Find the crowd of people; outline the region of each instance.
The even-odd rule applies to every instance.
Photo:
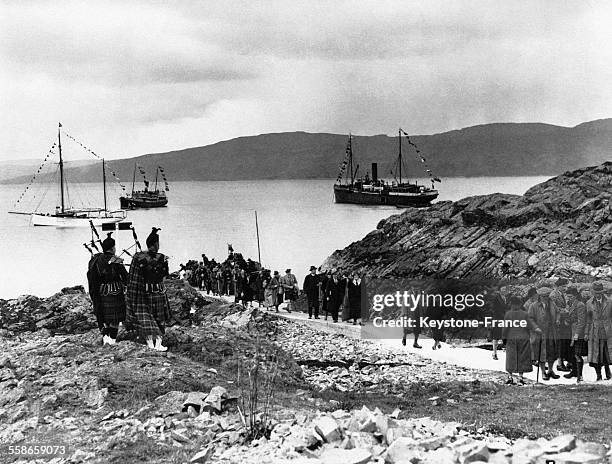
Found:
[[[363,293],[363,282],[357,274],[345,275],[335,271],[322,272],[314,266],[310,267],[309,274],[305,277],[301,290],[295,275],[289,267],[281,276],[279,272],[263,268],[259,263],[250,259],[246,260],[230,246],[227,259],[221,263],[202,254],[202,260],[198,261],[192,260],[180,266],[179,277],[185,280],[192,286],[215,296],[233,296],[235,302],[250,307],[256,304],[260,307],[279,312],[279,308],[285,303],[284,310],[290,313],[295,307],[295,303],[301,294],[305,295],[309,318],[320,319],[323,314],[326,320],[330,317],[333,322],[337,322],[341,319],[356,324],[360,323]]]
[[[501,324],[491,328],[488,333],[492,346],[492,357],[496,361],[500,340],[505,345],[506,357],[505,366],[509,376],[507,381],[510,385],[515,383],[514,373],[518,375],[518,383],[524,383],[524,373],[531,372],[536,368],[543,381],[560,378],[559,372],[564,372],[563,376],[568,379],[575,378],[580,383],[583,379],[583,370],[585,359],[595,371],[597,381],[612,379],[610,367],[612,356],[612,298],[608,297],[603,282],[593,282],[590,287],[571,285],[566,278],[559,278],[550,286],[530,287],[524,297],[509,293],[504,297],[498,284],[487,289],[485,303],[486,314],[495,320],[520,322],[509,324]],[[417,309],[411,317],[418,320],[422,312],[432,318],[445,317],[436,313],[440,308]],[[441,348],[440,341],[445,338],[443,329],[432,328],[433,350]],[[405,329],[402,343],[406,345],[406,336],[411,330],[414,334],[414,348],[422,348],[417,342],[422,328],[417,324],[413,329]]]
[[[498,285],[486,291],[486,306],[490,315],[499,320],[525,322],[492,327],[489,334],[493,349],[493,358],[497,359],[498,341],[502,339],[506,350],[506,369],[509,375],[508,383],[514,383],[514,374],[518,374],[518,383],[524,383],[523,374],[537,368],[543,380],[560,378],[556,372],[565,372],[564,377],[582,381],[585,359],[595,371],[597,380],[612,379],[610,368],[612,356],[612,298],[608,297],[602,282],[595,282],[588,288],[571,285],[565,278],[560,278],[551,286],[531,287],[523,298],[512,293],[504,297]],[[278,312],[280,305],[286,302],[284,309],[291,312],[299,295],[304,293],[309,319],[330,318],[335,323],[341,320],[361,324],[362,308],[366,308],[364,283],[357,273],[346,275],[334,270],[323,272],[312,265],[300,291],[297,279],[288,267],[282,276],[237,253],[229,246],[228,257],[221,263],[202,255],[202,261],[190,261],[180,269],[179,276],[193,286],[212,295],[233,297],[235,301],[249,307],[254,304]],[[169,274],[167,257],[159,252],[159,229],[154,228],[146,240],[147,250],[134,254],[128,274],[122,261],[115,253],[115,243],[110,234],[102,243],[102,252],[93,256],[88,267],[89,290],[104,344],[114,344],[120,322],[143,338],[151,349],[165,351],[162,341],[166,323],[170,318],[170,308],[163,281]],[[431,332],[434,350],[441,347],[445,331],[433,328]],[[414,335],[413,347],[419,348],[420,324],[410,329]],[[443,318],[439,308],[427,308],[427,315],[432,318]],[[411,317],[419,321],[422,309],[416,308]],[[406,344],[407,328],[401,343]]]

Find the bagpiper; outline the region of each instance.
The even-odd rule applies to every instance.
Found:
[[[165,332],[165,326],[170,318],[170,310],[163,279],[169,275],[168,258],[163,254],[159,253],[159,243],[158,228],[153,227],[152,231],[146,239],[147,251],[135,253],[130,268],[127,290],[127,306],[126,329],[135,330],[146,342],[149,347],[158,351],[166,351],[167,347],[162,344],[162,337]]]
[[[102,252],[94,255],[89,262],[87,275],[89,291],[99,328],[103,337],[103,344],[115,345],[117,336],[119,324],[125,320],[126,316],[125,290],[128,279],[128,274],[123,264],[123,260],[115,255],[115,241],[111,236],[113,232],[109,232],[106,239],[102,243]]]

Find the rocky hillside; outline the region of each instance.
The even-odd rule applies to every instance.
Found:
[[[582,279],[612,277],[611,259],[612,255],[612,161],[596,166],[568,172],[533,187],[522,196],[498,194],[470,197],[454,202],[442,202],[426,209],[409,209],[380,222],[375,230],[362,239],[335,253],[324,262],[324,267],[363,272],[372,277],[401,277],[500,278],[564,276]]]
[[[583,123],[572,128],[538,123],[502,123],[481,125],[430,135],[415,135],[411,138],[426,156],[431,169],[439,176],[470,176],[553,175],[582,166],[600,163],[610,158],[610,148],[612,144],[612,118]],[[288,132],[242,137],[205,146],[189,148],[165,153],[156,153],[112,161],[108,164],[123,180],[131,179],[135,161],[144,166],[151,179],[158,165],[163,165],[170,181],[271,179],[335,178],[345,150],[347,134]],[[374,135],[370,136],[355,136],[353,145],[356,163],[360,164],[360,175],[370,169],[371,162],[378,162],[380,175],[388,176],[398,152],[398,136]],[[88,182],[99,182],[100,173],[98,165],[74,164],[67,169],[68,178]],[[406,172],[413,177],[424,177],[423,168],[415,153],[404,143]],[[29,181],[32,171],[26,176],[13,179],[7,182],[23,183]],[[389,128],[389,133],[397,134],[397,128]],[[3,183],[8,177],[0,178]]]

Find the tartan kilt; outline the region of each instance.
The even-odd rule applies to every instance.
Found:
[[[574,341],[574,346],[573,344],[574,352],[575,356],[587,356],[588,354],[588,341],[587,341],[583,339],[579,339]]]
[[[129,330],[135,330],[141,337],[154,336],[154,337],[163,335],[165,323],[170,319],[169,303],[166,294],[141,292],[135,305],[131,307],[126,319],[126,327]]]
[[[126,316],[126,306],[123,292],[116,295],[111,294],[104,296],[100,296],[100,310],[102,314],[103,323],[110,325],[117,325],[125,320]]]

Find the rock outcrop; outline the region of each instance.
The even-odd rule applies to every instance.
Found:
[[[381,221],[375,230],[362,239],[335,253],[326,260],[324,267],[364,273],[371,277],[501,278],[565,276],[581,279],[612,277],[610,262],[612,257],[612,161],[601,165],[569,172],[532,187],[522,196],[496,193],[489,195],[469,197],[455,202],[440,202],[427,209],[411,209]]]

